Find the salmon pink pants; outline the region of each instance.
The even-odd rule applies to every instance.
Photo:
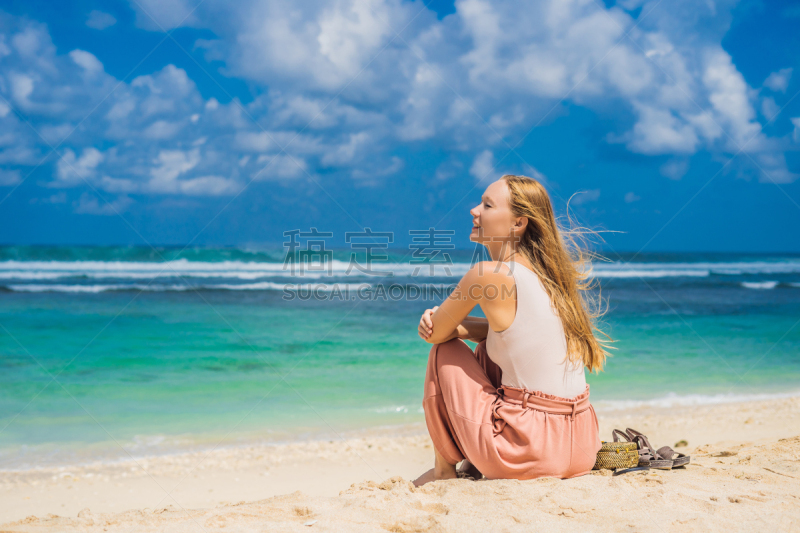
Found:
[[[570,478],[586,474],[592,469],[601,445],[596,414],[589,401],[589,385],[581,395],[568,399],[537,391],[501,386],[501,370],[488,356],[483,340],[474,351],[460,338],[431,346],[424,388],[423,405],[427,427],[435,449],[452,465],[466,458],[488,479],[530,479],[542,477]]]

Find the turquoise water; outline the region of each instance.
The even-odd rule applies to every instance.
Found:
[[[411,286],[447,287],[455,283],[469,266],[471,252],[454,252],[452,272],[413,277],[407,262],[395,264],[391,280],[346,270],[347,254],[339,254],[331,277],[289,275],[282,268],[282,251],[196,250],[182,253],[131,248],[6,248],[0,251],[0,468],[18,468],[97,456],[110,457],[200,448],[214,445],[340,435],[362,428],[422,422],[422,384],[429,346],[416,335],[420,314],[442,300],[413,297]],[[588,377],[597,407],[611,409],[633,404],[709,403],[792,393],[800,389],[800,256],[662,254],[637,256],[636,261],[597,265],[596,273],[610,308],[602,326],[619,342],[603,374]],[[331,282],[344,289],[371,288],[372,297],[332,298]],[[302,290],[317,282],[327,283],[322,299],[305,298]]]

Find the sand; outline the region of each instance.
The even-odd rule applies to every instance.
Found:
[[[119,462],[0,473],[0,532],[72,532],[295,531],[389,531],[394,532],[503,531],[800,531],[800,398],[691,407],[641,408],[627,412],[599,412],[602,438],[610,439],[612,429],[631,427],[647,434],[654,446],[686,444],[675,449],[692,456],[689,467],[667,471],[655,470],[612,477],[608,470],[569,480],[445,480],[414,488],[410,481],[432,466],[433,452],[423,423],[393,434],[380,430],[328,441],[253,446]]]

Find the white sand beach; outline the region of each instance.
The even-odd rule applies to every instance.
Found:
[[[396,532],[501,531],[795,531],[800,530],[800,397],[756,402],[670,408],[639,408],[626,412],[599,412],[602,438],[610,440],[611,429],[631,427],[646,433],[655,447],[687,441],[676,450],[692,455],[691,464],[682,469],[636,472],[614,477],[608,470],[569,480],[446,480],[416,488],[409,482],[433,464],[433,452],[423,424],[405,428],[395,436],[375,430],[342,440],[259,446],[142,459],[134,461],[0,473],[0,532],[148,531],[392,531]]]

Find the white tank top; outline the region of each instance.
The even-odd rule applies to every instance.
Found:
[[[567,344],[563,324],[551,305],[551,300],[537,274],[521,264],[510,261],[503,263],[508,266],[515,280],[517,295],[517,306],[515,318],[510,326],[502,332],[496,332],[489,328],[486,344],[487,354],[502,370],[502,385],[542,392],[565,398],[572,398],[584,392],[586,385],[583,365],[566,362]]]

